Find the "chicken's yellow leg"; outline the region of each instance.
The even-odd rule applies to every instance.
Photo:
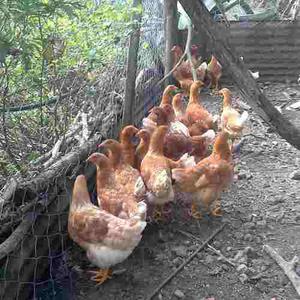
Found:
[[[158,205],[156,205],[154,209],[153,218],[155,222],[158,222],[163,221],[162,213],[161,209],[162,211],[162,207]]]
[[[104,282],[112,277],[112,270],[110,269],[100,269],[96,271],[90,271],[88,272],[93,274],[95,275],[91,277],[91,280],[97,282],[97,285],[100,285],[104,283]]]
[[[196,204],[193,202],[192,201],[191,212],[192,217],[198,220],[202,219],[202,216],[198,209]]]
[[[220,217],[223,216],[222,210],[221,209],[220,200],[218,200],[217,199],[216,204],[212,211],[211,210],[211,215],[216,217]]]

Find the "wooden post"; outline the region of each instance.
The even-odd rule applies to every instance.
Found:
[[[261,91],[256,82],[237,54],[228,41],[226,31],[214,21],[207,9],[201,1],[181,0],[180,1],[183,7],[191,19],[197,30],[204,29],[212,44],[214,52],[217,58],[228,72],[246,100],[259,115],[267,122],[285,139],[291,144],[298,149],[300,149],[300,130],[297,128],[278,111]]]
[[[164,0],[164,7],[165,29],[165,74],[167,74],[172,70],[173,66],[173,58],[171,54],[171,50],[174,45],[177,44],[178,30],[177,6],[177,0]],[[172,77],[170,77],[164,81],[166,85],[173,83]]]
[[[135,96],[135,84],[137,68],[137,60],[139,44],[140,34],[140,30],[141,14],[134,14],[133,21],[136,23],[134,31],[130,35],[129,47],[127,59],[126,81],[125,94],[124,107],[122,121],[122,125],[123,127],[127,125],[132,123],[133,117],[133,107]],[[133,6],[136,7],[142,5],[142,0],[133,0]]]

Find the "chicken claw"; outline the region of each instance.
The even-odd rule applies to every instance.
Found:
[[[222,211],[220,207],[217,207],[213,209],[211,213],[212,216],[217,217],[222,217],[223,215]]]
[[[220,205],[220,201],[219,199],[216,203],[216,205],[211,212],[211,215],[215,217],[222,217],[223,215]]]
[[[110,269],[100,269],[96,271],[90,271],[88,272],[93,274],[95,275],[91,277],[91,280],[97,282],[97,285],[100,285],[104,283],[104,282],[112,277],[112,270]]]
[[[195,219],[197,220],[201,220],[202,219],[202,215],[197,208],[197,206],[193,201],[191,208],[191,216]]]

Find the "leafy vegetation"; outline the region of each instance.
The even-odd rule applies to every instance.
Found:
[[[13,153],[8,152],[9,135],[17,134],[15,127],[23,125],[30,121],[31,135],[39,134],[39,130],[47,128],[44,135],[58,134],[66,130],[66,123],[59,127],[57,123],[57,117],[50,113],[47,107],[16,113],[4,113],[7,107],[22,106],[33,103],[46,103],[61,94],[61,82],[73,71],[88,82],[95,80],[95,72],[99,72],[112,63],[124,66],[128,37],[134,25],[131,16],[142,8],[132,8],[131,0],[124,4],[120,3],[111,4],[111,1],[102,1],[80,0],[3,0],[1,4],[0,19],[0,109],[2,116],[2,127],[7,129],[7,132],[0,132],[0,137],[3,141],[0,146],[0,161],[6,161],[9,156],[14,166],[6,169],[14,170],[19,157],[12,159]],[[25,155],[26,160],[36,158],[38,149],[33,149]],[[59,112],[64,115],[64,108]],[[13,139],[18,140],[19,136]]]

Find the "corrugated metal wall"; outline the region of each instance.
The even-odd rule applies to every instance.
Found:
[[[244,62],[251,71],[260,71],[260,81],[265,81],[282,82],[286,80],[296,81],[300,73],[300,20],[295,22],[281,21],[276,21],[260,23],[254,22],[241,23],[237,22],[232,22],[229,31],[229,36],[230,42],[235,48],[238,54],[244,57]],[[225,81],[229,80],[225,69]]]
[[[295,82],[298,78],[300,74],[300,21],[291,22],[287,21],[269,21],[264,23],[252,22],[243,23],[237,22],[232,22],[228,32],[228,37],[231,44],[235,47],[237,54],[244,57],[244,62],[249,69],[254,72],[259,70],[260,76],[259,81],[284,82],[287,80]],[[135,120],[141,120],[153,105],[157,104],[157,96],[161,91],[156,86],[156,91],[150,91],[141,99],[136,99],[135,106]],[[193,39],[193,43],[202,45],[201,54],[204,58],[212,52],[210,43],[203,38],[203,34],[199,33],[195,33]],[[225,69],[221,81],[226,84],[232,83],[230,76],[226,74]],[[186,32],[182,30],[181,35],[182,45],[184,48],[184,41],[186,36]]]

